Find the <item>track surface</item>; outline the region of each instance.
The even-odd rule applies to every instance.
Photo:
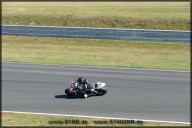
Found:
[[[190,122],[190,72],[174,71],[149,70],[131,69],[122,68],[88,67],[78,66],[56,65],[30,64],[18,63],[2,63],[2,109],[5,111],[17,111],[28,112],[49,113],[60,114],[79,115],[123,118],[153,120],[172,121],[181,122]],[[79,77],[80,76],[85,76],[92,82],[101,81],[107,84],[108,93],[104,96],[100,97],[93,97],[86,99],[68,97],[64,94],[64,90],[70,82]]]

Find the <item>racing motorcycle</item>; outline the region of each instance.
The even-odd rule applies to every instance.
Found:
[[[85,98],[93,96],[102,96],[106,94],[107,92],[106,87],[105,89],[106,84],[101,82],[99,82],[91,84],[86,87],[85,94],[84,92],[80,92],[76,91],[77,89],[76,90],[77,86],[73,83],[69,84],[68,88],[65,90],[65,92],[68,96],[69,95],[77,96]]]

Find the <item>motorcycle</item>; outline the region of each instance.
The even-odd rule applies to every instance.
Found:
[[[102,96],[106,94],[107,92],[106,87],[105,89],[106,84],[101,82],[96,82],[98,83],[88,84],[85,91],[86,92],[81,92],[77,91],[77,85],[74,83],[69,84],[68,88],[65,90],[65,93],[68,95],[78,96],[80,97],[87,98],[93,96]]]

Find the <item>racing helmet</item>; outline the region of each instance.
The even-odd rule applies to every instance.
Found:
[[[78,83],[81,84],[83,83],[84,77],[79,77],[77,80]]]

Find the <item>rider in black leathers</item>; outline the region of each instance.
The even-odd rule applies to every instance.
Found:
[[[79,92],[84,92],[82,93],[86,94],[87,87],[88,88],[92,86],[92,83],[91,85],[87,79],[83,77],[79,77],[77,80],[77,87],[76,91]],[[88,96],[91,94],[87,94]]]
[[[87,86],[85,85],[89,83],[88,80],[83,77],[79,77],[77,80],[77,92],[84,92],[85,93]]]

